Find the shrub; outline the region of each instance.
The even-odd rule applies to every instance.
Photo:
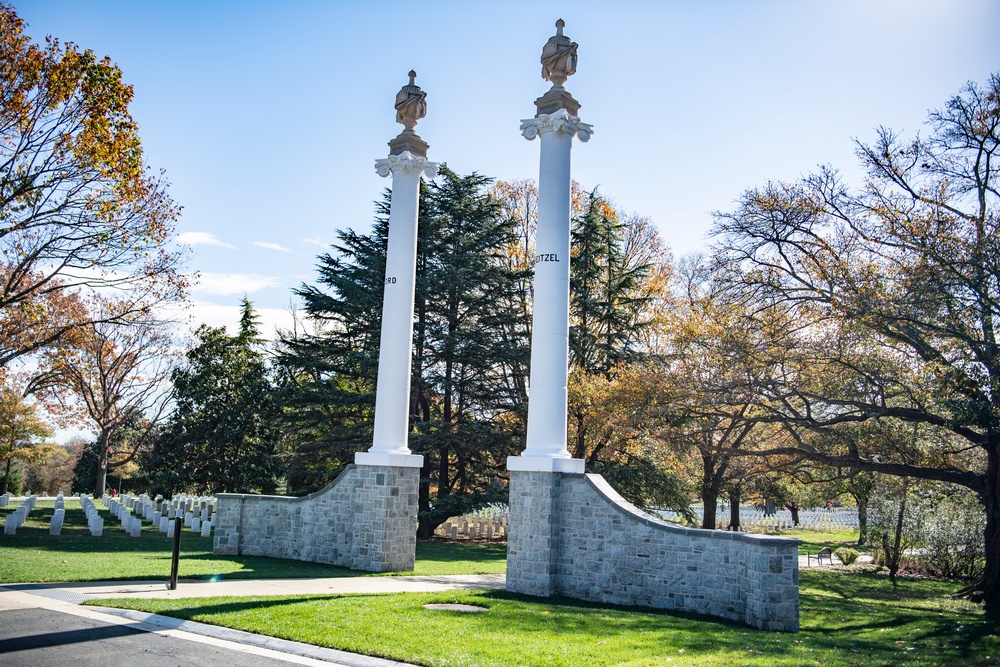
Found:
[[[851,548],[841,547],[834,551],[833,555],[838,558],[843,565],[851,565],[857,560],[861,553]]]
[[[984,540],[985,512],[975,493],[967,489],[939,484],[925,484],[925,492],[913,510],[923,512],[924,517],[918,537],[920,549],[915,558],[933,575],[950,578],[975,579],[982,576],[985,564]]]

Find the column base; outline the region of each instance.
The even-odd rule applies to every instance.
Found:
[[[585,472],[585,463],[584,459],[564,458],[556,458],[548,456],[519,456],[507,458],[507,467],[509,471],[542,472],[557,472],[581,474]]]
[[[413,468],[420,468],[423,464],[423,455],[415,455],[393,454],[374,452],[356,452],[355,457],[355,464],[359,465],[382,466]]]

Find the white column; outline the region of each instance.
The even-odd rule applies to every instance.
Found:
[[[436,176],[437,164],[407,152],[376,161],[377,172],[384,178],[392,174],[392,194],[390,210],[381,335],[380,342],[373,444],[369,451],[355,453],[356,464],[410,467],[421,467],[423,456],[412,454],[408,446],[410,389],[417,239],[417,227],[420,178],[424,174],[430,177]]]
[[[508,470],[584,472],[584,460],[571,458],[567,448],[567,401],[569,334],[570,218],[571,147],[574,136],[585,143],[590,137],[593,127],[561,110],[521,122],[522,133],[529,141],[540,135],[541,144],[538,189],[538,223],[536,243],[527,436],[526,447],[521,456],[508,458]]]

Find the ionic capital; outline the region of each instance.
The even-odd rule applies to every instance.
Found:
[[[403,153],[376,160],[375,165],[378,175],[384,178],[397,171],[414,172],[432,179],[437,175],[438,163],[430,161],[423,157],[414,155],[408,151],[404,151]]]
[[[548,132],[563,132],[575,137],[582,142],[588,142],[593,132],[593,126],[582,122],[578,116],[570,116],[566,109],[560,109],[553,113],[542,115],[529,119],[522,120],[520,128],[522,135],[529,140],[533,140],[539,135]]]

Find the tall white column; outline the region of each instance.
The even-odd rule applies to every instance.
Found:
[[[397,120],[407,128],[390,143],[390,156],[376,161],[377,173],[384,178],[392,174],[392,184],[379,356],[373,443],[368,451],[355,453],[355,464],[407,467],[421,467],[423,456],[412,454],[408,446],[409,418],[409,402],[412,356],[412,343],[420,179],[423,174],[432,179],[436,174],[438,165],[425,159],[427,145],[412,131],[416,121],[425,114],[424,94],[414,83],[415,72],[410,71],[410,83],[401,89],[396,102]]]
[[[571,149],[574,137],[584,142],[589,140],[592,128],[563,109],[521,122],[522,134],[528,139],[541,138],[538,190],[538,219],[534,279],[534,298],[531,341],[531,363],[526,447],[521,456],[508,458],[508,470],[584,472],[584,460],[571,458],[567,448],[567,403],[569,332]]]
[[[567,448],[567,396],[569,347],[571,152],[574,137],[583,142],[589,141],[593,127],[582,122],[577,115],[580,105],[562,85],[576,70],[578,45],[563,34],[564,22],[560,19],[556,23],[557,33],[546,42],[541,54],[542,78],[552,83],[550,90],[535,102],[538,114],[533,118],[521,121],[521,132],[530,141],[540,136],[540,164],[538,186],[538,221],[537,225],[528,412],[526,447],[521,456],[507,458],[510,471],[584,472],[584,461],[572,458]]]

